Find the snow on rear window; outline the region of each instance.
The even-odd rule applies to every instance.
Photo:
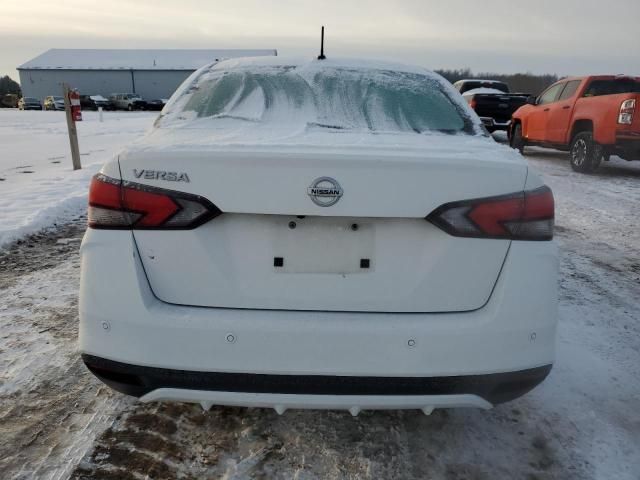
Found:
[[[224,119],[224,125],[233,128],[229,120],[277,125],[281,128],[287,124],[296,129],[301,126],[345,130],[384,132],[410,132],[421,133],[431,131],[473,133],[471,120],[460,106],[450,99],[448,93],[437,78],[417,73],[370,69],[338,67],[309,69],[286,66],[253,66],[223,70],[213,70],[203,73],[186,93],[175,101],[160,123],[161,126],[198,124],[204,126],[199,120],[215,121]]]

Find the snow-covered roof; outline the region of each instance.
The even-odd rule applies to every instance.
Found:
[[[250,69],[254,67],[280,67],[284,66],[301,70],[313,70],[343,68],[357,70],[384,70],[420,74],[432,78],[443,79],[438,75],[424,67],[415,65],[383,60],[342,57],[328,57],[324,60],[318,60],[315,55],[293,57],[281,56],[263,56],[252,58],[231,58],[204,69],[214,72],[235,69]]]
[[[503,82],[496,80],[482,79],[472,78],[470,79],[462,79],[457,81],[456,83],[463,82],[470,82],[489,83],[503,83]]]
[[[128,49],[51,49],[18,67],[25,70],[37,69],[90,70],[194,70],[206,64],[225,58],[264,56],[277,56],[277,50],[272,49]]]
[[[491,88],[482,87],[478,88],[472,89],[466,91],[461,95],[465,96],[469,96],[479,94],[496,94],[505,95],[505,92],[497,89]]]

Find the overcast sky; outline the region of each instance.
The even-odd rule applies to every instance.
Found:
[[[417,64],[431,68],[470,68],[475,71],[554,73],[562,74],[621,73],[640,75],[640,0],[448,0],[443,1],[427,0],[178,0],[0,0],[2,21],[0,32],[0,75],[8,74],[17,80],[16,67],[50,48],[277,48],[280,55],[317,55],[320,24],[326,25],[326,55],[382,58]]]

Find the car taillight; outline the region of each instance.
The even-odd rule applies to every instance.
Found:
[[[461,201],[444,204],[426,217],[431,222],[453,236],[466,237],[540,241],[553,239],[554,213],[554,201],[552,192],[546,185],[537,189],[500,196]]]
[[[103,229],[192,229],[221,214],[220,210],[205,198],[195,195],[115,179],[102,174],[97,174],[92,179],[89,194],[88,225],[92,228]]]
[[[633,120],[633,116],[635,111],[636,101],[635,99],[628,99],[623,101],[620,108],[618,119],[618,124],[632,124]]]

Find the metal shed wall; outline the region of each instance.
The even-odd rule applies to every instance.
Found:
[[[38,98],[42,100],[49,95],[62,95],[62,84],[67,83],[72,87],[78,89],[81,94],[101,95],[107,97],[113,93],[137,93],[146,99],[169,98],[178,86],[191,74],[193,70],[69,70],[21,69],[19,72],[21,85],[24,96]]]
[[[135,85],[135,92],[147,100],[163,98],[168,99],[182,82],[194,71],[192,70],[169,70],[165,71],[147,70],[135,70],[133,74]]]

